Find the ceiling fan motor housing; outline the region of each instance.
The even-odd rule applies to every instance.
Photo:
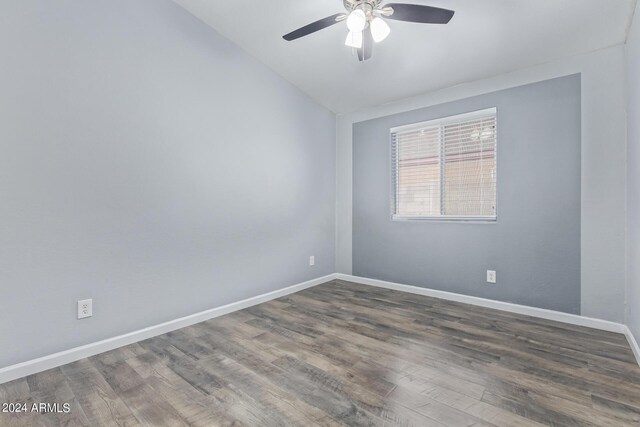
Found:
[[[343,0],[344,7],[350,12],[355,9],[360,8],[369,16],[382,2],[382,0]]]

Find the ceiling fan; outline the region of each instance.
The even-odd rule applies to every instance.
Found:
[[[357,49],[358,59],[362,61],[369,59],[372,54],[373,42],[382,42],[390,34],[390,28],[383,18],[409,22],[432,24],[447,24],[454,15],[454,11],[435,7],[420,5],[400,3],[391,3],[381,6],[382,0],[342,0],[348,13],[339,13],[311,23],[283,36],[285,40],[290,41],[300,38],[345,20],[349,31],[345,42],[347,46]]]

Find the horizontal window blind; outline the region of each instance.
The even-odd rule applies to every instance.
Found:
[[[468,114],[401,128],[391,132],[392,156],[392,209],[395,218],[496,219],[496,109],[492,110]]]

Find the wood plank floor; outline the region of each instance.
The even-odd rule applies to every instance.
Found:
[[[625,336],[462,304],[351,283],[336,281],[55,369],[0,385],[0,402],[70,403],[70,414],[47,413],[0,414],[0,426],[110,425],[225,426],[342,425],[463,426],[640,426],[640,374]]]

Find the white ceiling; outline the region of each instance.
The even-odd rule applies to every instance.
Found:
[[[621,43],[625,40],[634,0],[406,0],[407,3],[431,5],[455,10],[456,14],[448,25],[427,25],[388,20],[392,33],[386,40],[374,46],[373,59],[359,63],[351,49],[345,46],[346,24],[340,23],[293,42],[283,41],[282,35],[318,19],[343,11],[342,0],[173,0],[257,58],[322,104],[337,113],[348,112],[495,75],[575,54],[587,52]]]

